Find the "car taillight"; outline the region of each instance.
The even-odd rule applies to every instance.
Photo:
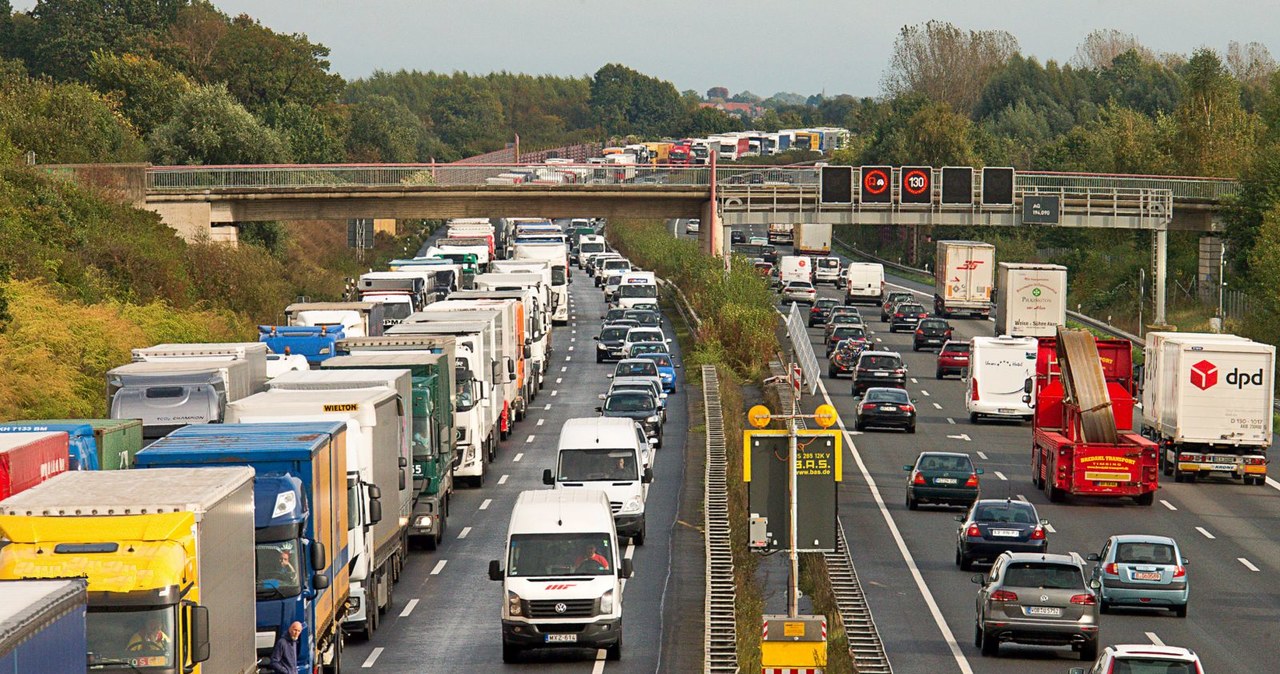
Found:
[[[979,485],[978,477],[975,473],[971,473],[966,482],[964,486],[967,487],[978,487]]]
[[[924,333],[923,329],[917,329],[915,332],[916,335],[923,335]]]
[[[812,307],[810,311],[811,314],[817,314],[821,313],[821,312],[820,308],[816,307]]]
[[[876,408],[876,404],[872,403],[864,403],[861,408],[865,411],[873,410]]]
[[[1109,563],[1104,566],[1104,572],[1111,575],[1118,575],[1118,565],[1115,563]]]
[[[921,473],[917,471],[914,475],[913,480],[913,484],[918,485],[925,485],[926,481]]]
[[[899,410],[906,412],[913,412],[915,408],[911,405],[899,405]]]
[[[1174,578],[1180,578],[1185,577],[1186,573],[1185,567],[1179,565],[1175,567],[1173,575]]]
[[[1045,530],[1041,527],[1037,526],[1031,534],[1030,539],[1033,540],[1045,540]]]
[[[904,368],[898,368],[894,370],[895,375],[896,374],[903,375],[907,372]]]
[[[1085,593],[1083,594],[1077,594],[1072,596],[1070,600],[1071,604],[1084,605],[1096,605],[1096,597],[1090,593]]]
[[[900,312],[898,312],[894,314],[895,317],[900,318],[904,316],[904,314]]]
[[[979,528],[976,524],[970,524],[966,531],[966,537],[975,537],[979,538],[983,536]]]
[[[971,379],[971,400],[975,401],[979,400],[979,396],[978,385],[975,377],[974,379]]]
[[[997,590],[990,595],[990,600],[998,602],[1014,602],[1018,601],[1018,597],[1016,593],[1006,590]]]

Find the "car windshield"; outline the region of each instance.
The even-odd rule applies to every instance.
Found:
[[[839,260],[835,259],[826,258],[818,260],[818,265],[819,267],[831,269],[832,268],[839,268],[840,265]]]
[[[1194,674],[1198,671],[1194,663],[1185,660],[1167,659],[1156,656],[1142,656],[1138,657],[1124,656],[1113,661],[1107,671],[1111,674]]]
[[[657,285],[646,283],[640,284],[622,285],[619,292],[621,297],[632,298],[657,298]]]
[[[970,345],[967,343],[949,343],[944,346],[943,351],[947,352],[964,353],[969,353],[970,349]]]
[[[647,359],[653,361],[658,367],[672,367],[672,362],[666,354],[647,356]]]
[[[591,481],[595,480],[610,481],[635,481],[639,478],[635,449],[574,449],[560,451],[557,480],[563,482]]]
[[[657,376],[657,367],[655,363],[646,360],[646,361],[621,362],[616,365],[615,372],[615,377],[634,376]]]
[[[967,471],[972,472],[972,464],[967,456],[942,455],[934,454],[925,454],[920,457],[917,464],[918,469],[924,471],[928,470],[945,471]]]
[[[384,319],[398,321],[402,321],[414,312],[412,303],[406,302],[385,302],[382,304],[383,308]]]
[[[909,403],[909,398],[905,391],[898,389],[871,389],[866,394],[863,402],[879,402],[902,403]]]
[[[625,338],[630,328],[624,326],[622,327],[609,327],[602,330],[601,337],[602,340],[621,340]]]
[[[613,571],[614,552],[611,546],[611,536],[607,533],[512,534],[508,558],[508,577],[584,576],[612,575]]]
[[[652,329],[642,330],[632,329],[627,335],[627,340],[631,342],[663,342],[663,336],[661,332]]]
[[[848,325],[844,326],[838,326],[833,331],[833,336],[840,339],[857,338],[866,336],[865,335],[863,328],[855,325]]]
[[[934,319],[927,319],[920,322],[920,327],[923,328],[939,329],[944,330],[949,327],[945,321]]]
[[[1034,524],[1036,520],[1036,512],[1028,506],[1018,505],[1011,502],[991,504],[983,504],[976,507],[973,518],[974,522],[988,522],[1026,524]]]
[[[808,282],[799,281],[789,282],[788,288],[796,290],[808,290],[813,288],[812,284]]]
[[[900,364],[898,359],[894,356],[876,355],[864,355],[860,363],[860,367],[872,369],[896,369]]]
[[[626,318],[628,311],[624,309],[611,309],[606,312],[604,319],[607,322],[612,322],[621,319]]]
[[[612,275],[607,277],[606,285],[616,286],[620,285],[621,279],[621,275]]]
[[[832,299],[820,299],[815,305],[816,308],[825,309],[830,309],[837,306],[837,301]]]
[[[652,396],[643,394],[623,393],[608,396],[603,409],[608,412],[638,412],[655,410],[655,404]]]
[[[838,355],[847,356],[856,353],[861,350],[861,345],[858,341],[851,339],[844,339],[838,343],[836,351]]]
[[[1174,549],[1171,545],[1160,543],[1136,542],[1128,542],[1117,545],[1116,562],[1123,563],[1146,564],[1175,564],[1176,557]]]
[[[831,319],[832,324],[850,323],[853,324],[858,324],[862,323],[861,317],[859,315],[851,313],[842,313],[840,314],[834,314]]]
[[[890,293],[886,303],[892,306],[902,301],[911,299],[912,295],[909,293]]]
[[[1080,590],[1084,589],[1083,577],[1078,568],[1069,565],[1039,562],[1016,562],[1009,564],[1005,571],[1003,585],[1008,586],[1047,589]]]
[[[923,306],[916,304],[909,304],[903,303],[898,306],[897,311],[905,313],[923,313],[924,311]]]

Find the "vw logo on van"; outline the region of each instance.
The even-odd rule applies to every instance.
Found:
[[[567,610],[567,606],[564,602],[560,602],[555,605],[554,609],[556,613],[561,614],[565,613]]]

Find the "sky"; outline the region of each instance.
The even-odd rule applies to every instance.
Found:
[[[903,3],[843,0],[634,0],[627,3],[597,0],[212,0],[227,15],[247,13],[277,32],[300,33],[330,49],[332,70],[351,80],[377,71],[416,70],[487,72],[502,70],[534,74],[589,75],[606,63],[617,62],[700,93],[715,85],[768,96],[778,91],[876,96],[899,28],[937,18],[967,30],[1005,29],[1018,39],[1023,54],[1064,62],[1070,59],[1085,36],[1095,29],[1112,28],[1131,33],[1152,50],[1187,54],[1204,45],[1225,52],[1228,42],[1261,42],[1280,58],[1280,17],[1274,0],[1233,0],[1230,4],[1201,0],[918,0]],[[29,10],[36,0],[13,0],[14,10]]]

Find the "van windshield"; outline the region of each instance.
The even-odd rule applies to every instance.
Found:
[[[620,296],[628,298],[657,298],[657,286],[653,284],[644,283],[646,284],[626,285],[622,285],[620,289]]]
[[[561,451],[559,455],[558,481],[565,482],[592,481],[598,480],[609,481],[634,481],[638,479],[638,474],[635,450],[630,449],[577,449]]]
[[[610,542],[610,534],[601,533],[515,534],[511,535],[508,563],[508,577],[587,576],[613,575],[615,555]]]

